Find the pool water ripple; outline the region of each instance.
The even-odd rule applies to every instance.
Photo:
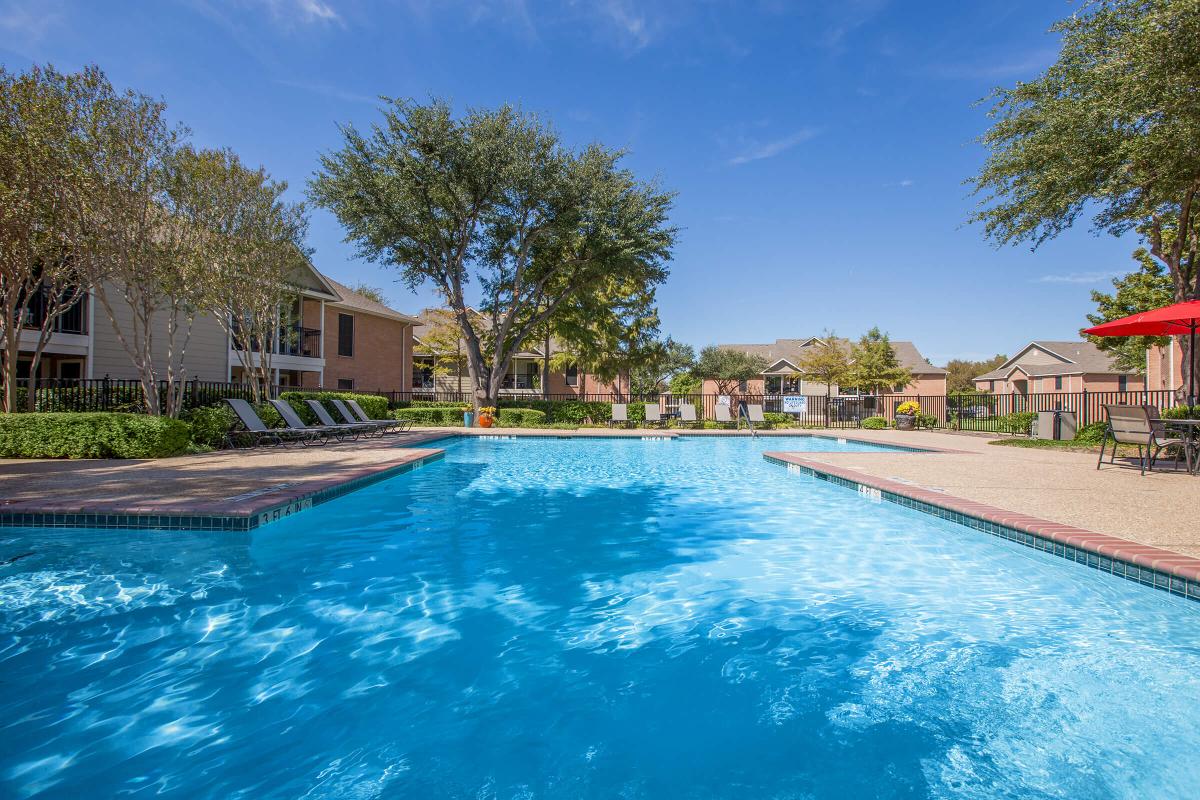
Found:
[[[250,533],[6,529],[0,550],[35,554],[0,569],[0,796],[91,796],[443,798],[716,797],[1093,797],[1188,796],[1200,778],[1200,727],[1193,720],[1200,689],[1200,613],[1195,604],[894,505],[870,503],[854,493],[763,462],[762,450],[870,449],[858,444],[799,439],[455,441],[443,460]]]

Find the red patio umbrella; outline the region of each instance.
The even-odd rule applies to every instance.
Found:
[[[1195,354],[1197,328],[1200,327],[1200,300],[1192,300],[1129,316],[1083,330],[1083,333],[1098,336],[1159,336],[1188,334],[1190,338],[1189,354]],[[1194,405],[1196,396],[1196,379],[1195,370],[1189,369],[1189,405]]]

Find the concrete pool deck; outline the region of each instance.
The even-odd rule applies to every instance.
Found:
[[[151,461],[96,460],[92,461],[0,460],[0,514],[11,526],[17,514],[134,514],[156,516],[228,515],[265,522],[261,515],[277,508],[302,510],[307,500],[389,474],[441,454],[437,448],[424,445],[449,435],[481,435],[575,437],[660,437],[730,435],[729,431],[594,428],[581,430],[421,428],[411,434],[310,448],[271,448],[219,452]],[[959,433],[835,430],[762,432],[761,436],[817,435],[939,451],[932,452],[798,453],[811,468],[848,471],[913,492],[928,492],[1200,558],[1200,478],[1160,471],[1142,477],[1135,468],[1107,465],[1097,472],[1094,454],[992,446],[985,437]],[[186,527],[173,521],[165,527]]]

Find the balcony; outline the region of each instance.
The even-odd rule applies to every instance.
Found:
[[[59,333],[86,335],[88,331],[87,321],[88,297],[85,293],[64,313],[58,316],[52,323],[52,332]],[[35,293],[28,305],[22,327],[40,329],[44,324],[48,307],[49,291],[43,285]]]
[[[280,327],[277,346],[271,351],[276,355],[297,356],[311,358],[321,358],[321,344],[322,330],[307,328],[297,324]],[[250,345],[251,352],[257,352],[261,351],[261,344],[256,340],[252,339]]]
[[[501,388],[503,390],[536,390],[540,388],[540,376],[536,374],[508,374],[504,376]]]

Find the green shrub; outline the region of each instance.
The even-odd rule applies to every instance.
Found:
[[[545,412],[528,408],[501,408],[498,412],[497,420],[499,427],[537,427],[545,422]]]
[[[882,416],[871,416],[863,419],[861,423],[862,428],[870,430],[880,430],[888,428],[888,421]]]
[[[417,407],[397,409],[390,414],[396,419],[409,420],[413,425],[444,426],[452,426],[461,427],[463,423],[463,411],[460,405],[452,406],[430,407]]]
[[[1193,406],[1182,405],[1161,411],[1161,418],[1168,419],[1200,419],[1200,405]]]
[[[1099,421],[1078,428],[1074,440],[1080,444],[1095,445],[1099,445],[1103,440],[1107,426],[1107,422]]]
[[[611,402],[587,402],[576,400],[539,400],[531,398],[500,399],[500,409],[518,407],[527,408],[543,412],[547,423],[552,424],[569,423],[577,426],[583,424],[589,419],[594,423],[606,424],[611,418]],[[642,419],[644,419],[644,406]]]
[[[336,420],[337,416],[333,412],[328,400],[335,398],[345,400],[353,399],[357,401],[367,415],[373,419],[384,419],[389,417],[388,399],[382,396],[349,392],[313,391],[288,391],[280,393],[280,398],[293,407],[304,422],[309,425],[319,424],[319,420],[306,401],[312,399],[323,403]]]
[[[232,409],[224,405],[200,407],[184,413],[182,417],[192,427],[191,440],[197,447],[218,448],[222,446],[226,435],[236,424],[237,418]]]
[[[770,428],[786,428],[791,427],[794,421],[791,415],[778,412],[764,412],[764,418]]]
[[[997,430],[1002,433],[1006,433],[1022,435],[1029,435],[1033,422],[1036,418],[1036,412],[1014,412],[1012,413],[996,418]]]
[[[192,427],[180,420],[143,415],[107,412],[0,414],[0,457],[15,458],[159,458],[178,454],[187,451]]]
[[[916,427],[930,429],[937,428],[939,424],[939,420],[936,416],[929,414],[917,414]]]

